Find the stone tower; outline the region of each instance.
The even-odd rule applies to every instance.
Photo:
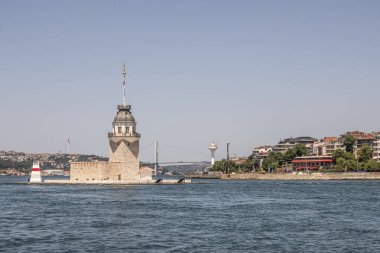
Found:
[[[113,121],[112,126],[112,132],[108,132],[109,144],[109,162],[112,163],[120,162],[123,163],[123,170],[121,176],[121,180],[134,180],[138,177],[139,167],[139,143],[140,135],[136,131],[136,122],[131,112],[131,106],[124,103],[117,107],[118,111]]]
[[[94,183],[98,182],[115,183],[137,183],[141,182],[141,175],[139,165],[139,146],[140,134],[136,132],[136,122],[131,112],[131,106],[127,104],[125,97],[125,80],[126,74],[125,63],[123,69],[123,74],[124,78],[123,83],[123,102],[117,106],[117,112],[112,124],[112,131],[108,133],[109,145],[109,161],[81,162],[70,162],[70,181],[78,183]],[[149,181],[146,176],[144,176],[145,181]]]
[[[109,146],[109,163],[121,163],[122,169],[122,174],[118,177],[122,177],[118,180],[137,180],[139,176],[139,143],[140,135],[136,131],[136,122],[131,112],[131,106],[126,103],[125,96],[125,78],[126,72],[125,65],[124,63],[123,72],[124,77],[123,86],[123,100],[122,104],[117,106],[118,111],[113,121],[112,126],[112,132],[108,132]]]

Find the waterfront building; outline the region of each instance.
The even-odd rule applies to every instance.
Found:
[[[278,152],[285,153],[288,149],[292,148],[297,144],[302,144],[306,146],[309,155],[313,153],[313,146],[318,140],[318,139],[306,136],[303,136],[301,137],[292,138],[292,137],[284,139],[285,140],[280,140],[279,143],[274,146],[273,147],[273,151]]]
[[[342,147],[343,143],[339,142],[337,137],[324,137],[324,138],[317,142],[313,144],[313,148],[312,155],[319,156],[332,156],[333,152],[337,149],[339,148],[343,149]]]
[[[294,143],[286,142],[281,140],[278,144],[274,145],[272,149],[275,152],[279,152],[284,153],[289,149],[293,148],[296,144]]]
[[[367,133],[358,131],[352,131],[341,135],[337,142],[340,142],[341,144],[341,148],[344,149],[346,148],[343,145],[344,138],[348,135],[350,135],[355,139],[354,146],[354,155],[357,156],[358,152],[363,145],[366,145],[372,148],[376,145],[376,140],[375,136],[371,133]]]
[[[330,169],[331,169],[333,162],[333,160],[331,156],[304,156],[302,157],[298,157],[294,158],[291,162],[293,166],[296,170],[317,170],[321,168]]]
[[[379,161],[380,163],[380,131],[376,132],[372,132],[373,137],[374,135],[375,140],[373,142],[373,148],[374,152],[373,155],[373,159]]]
[[[360,149],[363,145],[367,145],[371,147],[373,146],[375,139],[375,137],[370,133],[361,132],[357,131],[354,131],[350,132],[345,133],[347,134],[342,135],[342,138],[349,134],[349,135],[353,136],[355,140],[355,144],[354,145],[355,149]]]
[[[366,145],[374,149],[373,158],[380,161],[380,138],[379,134],[380,132],[376,132],[368,133],[357,131],[351,131],[341,135],[339,138],[335,137],[326,137],[317,142],[313,146],[313,150],[312,154],[315,155],[332,156],[335,150],[340,149],[345,150],[345,146],[343,144],[344,140],[347,135],[351,135],[355,140],[354,145],[354,153],[356,157],[358,152],[363,145]]]
[[[154,170],[146,166],[144,166],[140,168],[139,172],[140,180],[143,181],[151,181],[152,179],[152,175],[154,174]]]
[[[246,157],[239,157],[235,156],[235,157],[230,158],[230,161],[234,162],[236,165],[240,165],[245,163],[247,159]]]
[[[264,145],[256,147],[252,150],[252,155],[254,159],[258,160],[259,164],[259,167],[262,167],[262,164],[264,160],[272,151],[272,146],[268,145]]]
[[[41,173],[45,176],[62,176],[64,175],[64,171],[63,170],[53,169],[49,169],[47,170],[43,170]]]
[[[322,140],[325,144],[325,153],[322,155],[332,156],[332,155],[336,149],[342,148],[342,143],[337,141],[338,139],[338,137],[326,137]]]
[[[263,145],[261,146],[255,147],[252,151],[252,155],[257,158],[263,157],[263,158],[267,157],[272,150],[272,146],[268,145]]]

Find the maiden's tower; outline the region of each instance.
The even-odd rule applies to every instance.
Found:
[[[152,174],[146,176],[147,168],[140,170],[139,159],[139,145],[140,135],[136,130],[136,122],[131,111],[131,106],[127,104],[125,94],[126,69],[124,63],[123,70],[123,103],[117,106],[117,112],[112,124],[112,131],[108,133],[109,145],[109,161],[87,162],[72,162],[70,165],[70,181],[80,183],[94,183],[98,182],[109,183],[117,182],[124,183],[138,183],[142,181],[152,181]]]

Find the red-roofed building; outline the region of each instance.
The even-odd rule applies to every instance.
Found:
[[[351,135],[355,140],[354,147],[354,154],[356,155],[358,151],[364,145],[374,148],[376,139],[374,135],[371,133],[367,133],[356,131],[351,131],[353,132],[348,132],[340,136],[341,137],[337,140],[343,143],[344,139],[347,135]],[[342,147],[343,149],[345,148],[343,147]]]
[[[344,149],[343,145],[342,147],[342,142],[338,141],[338,137],[325,137],[313,145],[313,152],[312,154],[316,156],[332,156],[333,152],[337,149],[342,148],[340,149]]]
[[[306,156],[302,157],[298,157],[294,158],[291,162],[293,166],[296,170],[317,170],[321,168],[331,169],[329,168],[331,168],[333,164],[333,160],[331,156]]]
[[[332,143],[337,141],[338,139],[338,137],[324,137],[322,140],[323,142],[328,143]]]

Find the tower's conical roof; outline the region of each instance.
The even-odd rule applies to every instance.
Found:
[[[116,115],[113,121],[114,123],[118,122],[119,123],[130,123],[135,122],[135,119],[132,114],[129,110],[120,110],[120,108]]]
[[[118,106],[118,111],[116,116],[115,117],[113,122],[116,123],[135,123],[135,119],[130,111],[131,110],[127,107],[122,106]]]

